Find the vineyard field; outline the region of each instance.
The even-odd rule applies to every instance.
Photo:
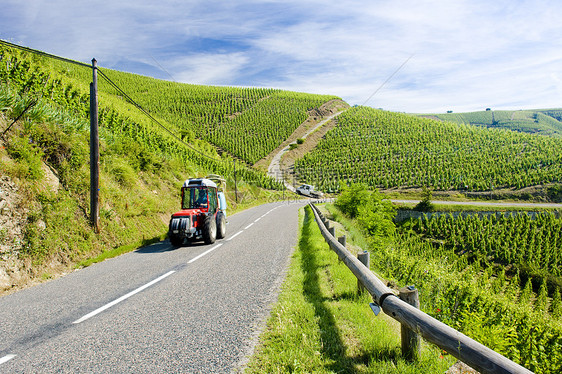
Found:
[[[159,120],[165,122],[167,127],[188,141],[194,137],[211,143],[230,154],[252,165],[273,150],[287,138],[307,117],[307,112],[333,99],[340,99],[334,96],[300,93],[268,88],[203,86],[165,81],[130,73],[100,68],[103,73],[99,80],[100,105],[126,115],[135,121],[142,122],[144,118],[104,77],[105,75],[126,92],[133,100]],[[40,87],[45,76],[57,76],[47,83],[49,93],[56,97],[61,90],[65,97],[64,104],[71,106],[73,98],[87,96],[92,76],[91,69],[55,60],[32,56],[21,62],[21,68],[31,69],[37,82],[29,87],[33,90]],[[5,48],[5,53],[22,54]],[[13,67],[18,66],[17,61],[11,64],[5,59]]]
[[[556,213],[538,213],[533,216],[525,213],[517,214],[485,215],[471,215],[454,217],[450,215],[441,215],[428,219],[422,219],[414,220],[410,228],[422,236],[433,240],[442,241],[444,248],[452,250],[455,254],[466,258],[468,262],[478,262],[484,264],[496,263],[504,267],[519,267],[533,272],[538,276],[542,275],[546,277],[557,278],[562,278],[561,270],[562,266],[562,220]]]
[[[428,314],[537,373],[559,373],[562,369],[562,284],[559,270],[562,218],[555,212],[516,213],[510,212],[491,215],[457,215],[443,214],[407,220],[395,226],[380,192],[357,194],[362,185],[352,185],[344,190],[333,206],[327,206],[333,217],[344,225],[350,233],[352,240],[360,240],[362,249],[370,248],[372,269],[384,279],[397,287],[413,284],[420,292],[420,308]]]
[[[562,344],[562,313],[560,263],[561,254],[559,237],[562,231],[562,219],[556,213],[538,213],[534,215],[522,213],[504,215],[480,216],[472,215],[455,217],[444,215],[426,219],[417,219],[400,225],[393,246],[398,249],[401,263],[389,261],[394,269],[393,274],[403,281],[415,283],[431,296],[425,300],[436,299],[432,306],[426,306],[435,317],[455,326],[464,332],[537,373],[558,373],[562,368],[562,356],[558,353]]]
[[[326,135],[314,150],[295,162],[295,171],[299,179],[315,185],[323,191],[338,191],[341,184],[364,183],[371,188],[405,188],[426,186],[439,190],[487,191],[499,188],[520,188],[562,180],[562,139],[522,133],[499,129],[491,129],[421,118],[363,107],[357,107],[349,110],[338,117],[338,125]]]

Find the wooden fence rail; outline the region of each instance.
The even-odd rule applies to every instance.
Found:
[[[404,301],[399,299],[393,292],[364,265],[343,246],[338,241],[329,231],[323,221],[324,218],[314,204],[310,204],[321,232],[330,247],[347,266],[372,296],[374,301],[386,314],[399,322],[406,327],[465,363],[482,373],[533,373],[527,369],[430,316]]]

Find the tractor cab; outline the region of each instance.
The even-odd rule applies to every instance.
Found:
[[[226,201],[224,190],[225,180],[219,176],[215,175],[210,175],[205,178],[194,178],[186,180],[181,189],[181,210],[173,214],[170,221],[168,235],[171,243],[175,246],[181,246],[186,239],[190,242],[200,239],[203,239],[208,244],[214,243],[216,239],[224,238],[226,234]]]
[[[217,187],[215,183],[207,179],[190,179],[185,182],[181,190],[182,204],[182,210],[197,209],[206,212],[217,210]]]

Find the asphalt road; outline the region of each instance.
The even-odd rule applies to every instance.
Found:
[[[237,371],[251,353],[279,290],[291,253],[297,242],[298,210],[304,203],[268,203],[229,217],[226,238],[211,245],[198,244],[174,249],[167,240],[72,273],[64,277],[0,298],[0,373],[169,373],[225,373]]]

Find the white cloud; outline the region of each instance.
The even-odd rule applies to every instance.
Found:
[[[248,63],[248,59],[243,53],[234,53],[230,54],[208,54],[191,56],[174,61],[173,69],[179,72],[174,74],[174,78],[181,82],[187,82],[195,84],[212,85],[231,85],[234,78],[242,67]]]
[[[96,57],[101,65],[119,67],[119,61],[134,60],[157,67],[151,55],[179,81],[206,84],[264,85],[298,91],[339,95],[352,104],[361,104],[413,53],[413,58],[367,104],[392,110],[412,112],[458,111],[513,105],[529,107],[562,107],[560,81],[562,74],[562,26],[558,19],[562,6],[558,1],[504,0],[492,2],[480,0],[469,1],[423,0],[359,2],[355,1],[338,2],[287,0],[283,2],[254,0],[232,2],[163,0],[156,3],[145,0],[116,1],[100,4],[77,0],[59,0],[55,2],[44,0],[6,0],[0,20],[3,27],[0,37],[53,53],[83,61]]]

